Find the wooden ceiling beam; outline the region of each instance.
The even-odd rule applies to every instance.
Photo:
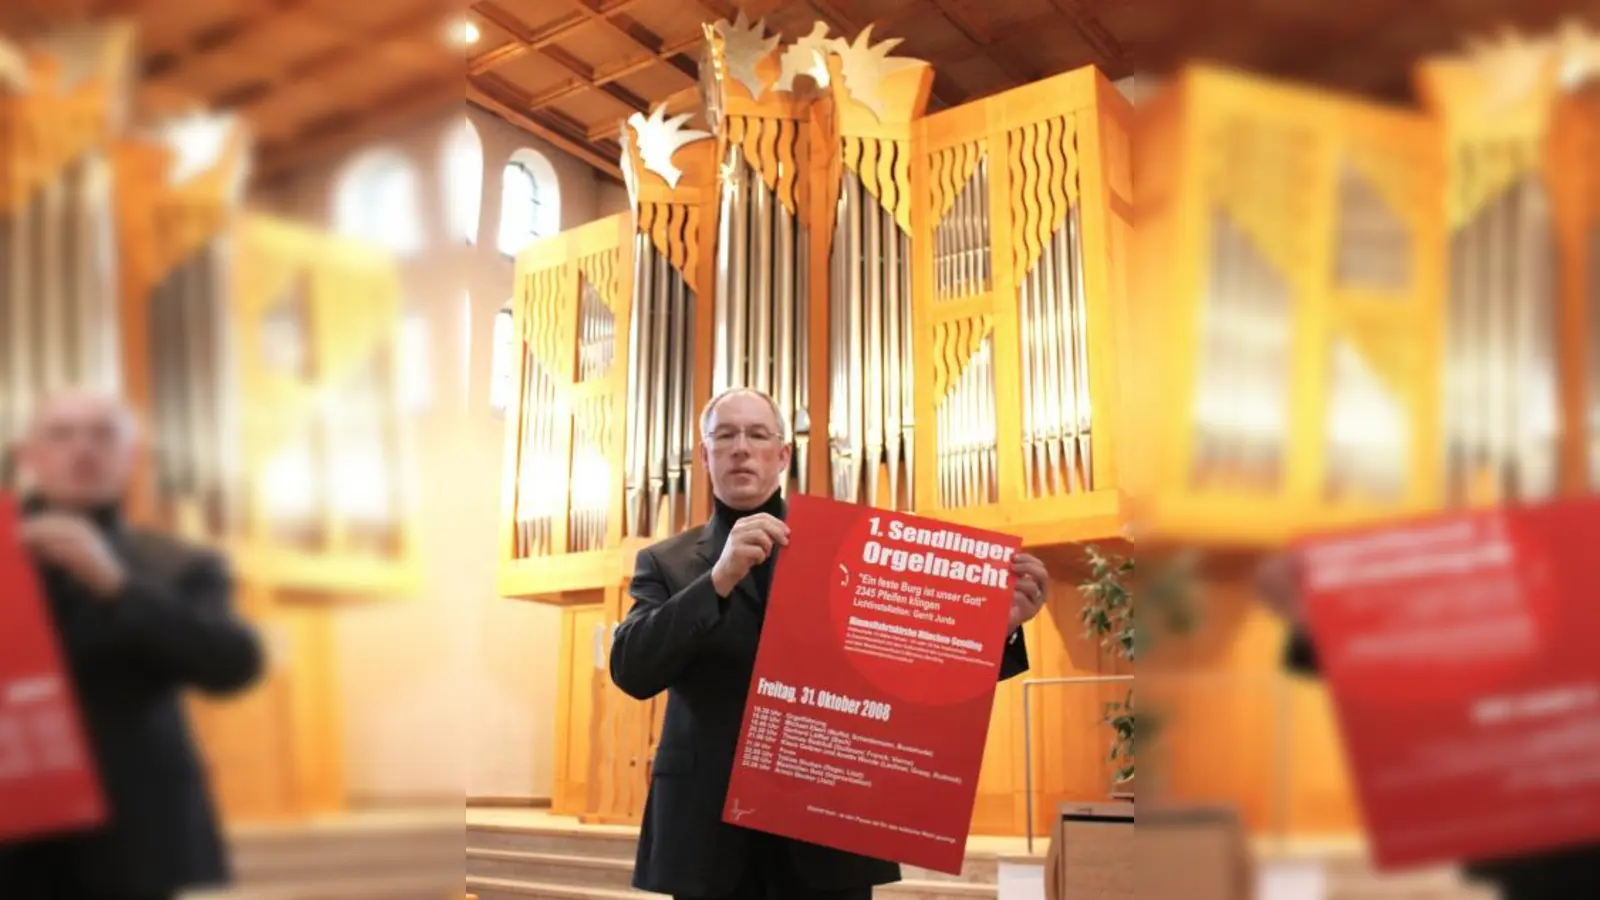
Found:
[[[591,80],[573,79],[529,98],[527,108],[532,111],[541,110],[561,100],[587,89],[609,84],[621,78],[653,66],[663,59],[683,53],[699,45],[702,39],[699,34],[664,47],[659,53],[627,60],[610,69],[596,73]]]
[[[1126,62],[1128,55],[1126,49],[1116,37],[1085,8],[1082,0],[1050,0],[1051,5],[1064,14],[1090,47],[1105,61],[1119,63]]]
[[[418,123],[433,114],[442,114],[453,104],[461,104],[464,100],[461,84],[447,79],[429,78],[404,86],[401,90],[390,92],[374,102],[360,104],[347,110],[353,121],[350,126],[317,133],[302,131],[294,136],[262,147],[254,170],[255,183],[271,183],[311,166],[332,161],[339,155]]]
[[[1017,22],[998,30],[988,30],[986,43],[976,49],[983,54],[992,53],[1012,41],[1037,35],[1041,29],[1060,24],[1063,18],[1058,11],[1052,10]],[[938,65],[964,62],[973,57],[974,43],[969,37],[964,35],[959,39],[928,50],[923,56]],[[887,28],[887,20],[880,20],[880,25]]]
[[[1346,16],[1342,25],[1331,32],[1324,32],[1314,40],[1303,39],[1286,41],[1284,52],[1265,59],[1267,71],[1282,73],[1296,77],[1314,77],[1328,71],[1327,61],[1347,54],[1353,50],[1363,55],[1374,39],[1380,37],[1391,25],[1397,14],[1395,10],[1387,7],[1370,7],[1367,15],[1353,18]],[[1399,78],[1403,89],[1411,84],[1409,72]],[[1428,0],[1416,0],[1420,4]]]
[[[601,7],[592,6],[585,0],[565,0],[591,22],[604,25],[634,45],[635,49],[655,54],[659,53],[663,43],[662,39],[636,20],[619,10],[607,12]]]
[[[312,83],[350,60],[357,50],[378,48],[405,39],[427,26],[442,23],[437,10],[429,8],[419,13],[386,25],[375,33],[363,35],[357,40],[337,46],[298,63],[276,76],[249,83],[233,91],[234,97],[219,96],[212,99],[215,104],[248,115],[279,94]],[[446,62],[455,64],[448,56],[439,55],[439,69],[442,74]]]
[[[536,33],[529,33],[526,27],[512,15],[499,11],[520,27],[521,32],[506,29],[513,39],[512,43],[478,54],[467,62],[468,75],[481,74],[516,58],[562,40],[577,30],[591,24],[594,20],[588,16],[576,14]],[[608,17],[638,5],[644,0],[613,0],[596,9],[597,16]],[[480,0],[471,5],[472,12],[482,15],[484,6],[494,7],[491,2]],[[494,22],[489,16],[483,15],[486,21]]]
[[[975,22],[952,0],[934,0],[935,5],[944,19],[966,38],[970,46],[997,68],[1016,86],[1028,83],[1036,79],[1035,75],[1024,70],[1014,62],[1010,56],[1002,53],[998,54],[988,50],[993,40],[993,35],[986,23]]]
[[[535,48],[536,52],[565,69],[576,79],[575,87],[598,90],[636,111],[648,112],[647,102],[623,86],[611,83],[597,83],[594,70],[584,62],[558,46],[545,45]],[[473,7],[480,16],[511,34],[526,34],[530,30],[526,24],[494,3],[486,0]],[[585,5],[579,4],[592,21],[598,16],[598,12]],[[647,51],[654,52],[653,48],[645,47]]]
[[[527,111],[520,98],[513,96],[497,96],[501,90],[489,83],[484,75],[469,76],[466,97],[467,101],[479,106],[516,126],[544,139],[559,149],[570,154],[605,174],[620,181],[622,177],[618,155],[606,155],[584,140],[584,135],[568,133],[540,113]]]
[[[149,80],[162,79],[173,75],[198,58],[226,51],[257,29],[283,19],[299,15],[309,4],[310,0],[261,0],[247,7],[242,13],[188,37],[179,47],[150,55],[144,61],[141,68],[142,78]]]

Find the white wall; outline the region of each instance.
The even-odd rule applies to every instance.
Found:
[[[417,423],[427,574],[425,596],[338,612],[338,638],[349,790],[357,800],[387,801],[439,796],[548,797],[552,790],[559,614],[554,608],[495,597],[495,522],[499,513],[503,425],[488,406],[493,317],[512,293],[513,263],[494,247],[499,223],[501,170],[515,151],[530,147],[550,160],[559,181],[562,229],[628,209],[624,188],[600,178],[588,167],[491,115],[467,108],[485,149],[485,191],[476,246],[460,246],[444,235],[441,155],[447,126],[460,120],[458,113],[419,125],[382,143],[406,153],[417,165],[431,248],[403,264],[407,301],[424,311],[429,325],[433,403]],[[304,174],[252,199],[263,208],[330,226],[332,189],[343,162]]]

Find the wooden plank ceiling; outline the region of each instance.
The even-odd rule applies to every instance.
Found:
[[[617,178],[620,126],[628,116],[666,102],[670,112],[693,110],[698,104],[697,74],[703,23],[744,14],[752,21],[763,18],[769,31],[790,39],[810,33],[817,21],[829,26],[833,35],[853,38],[867,25],[875,22],[874,36],[904,38],[894,53],[935,63],[934,107],[954,105],[1093,61],[1115,78],[1132,73],[1130,47],[1108,28],[1103,16],[1119,7],[1158,7],[1154,0],[749,0],[477,0],[467,14],[481,37],[468,53],[467,100],[539,136]]]
[[[477,0],[467,12],[481,37],[468,52],[467,99],[615,175],[620,125],[627,116],[665,102],[673,113],[696,108],[701,23],[744,13],[787,40],[806,34],[820,21],[835,35],[851,38],[872,22],[875,36],[903,38],[894,54],[928,60],[935,68],[933,108],[958,104],[1091,63],[1113,78],[1166,71],[1187,59],[1202,58],[1385,99],[1404,100],[1410,93],[1412,63],[1420,56],[1461,49],[1463,36],[1489,33],[1507,24],[1538,30],[1550,29],[1564,16],[1593,6],[1578,0],[1179,0],[641,0]]]
[[[267,178],[313,164],[463,97],[617,178],[618,132],[627,115],[665,103],[676,112],[698,106],[697,69],[703,23],[744,14],[789,39],[808,33],[818,21],[850,39],[871,22],[877,36],[904,38],[895,54],[926,59],[935,65],[934,107],[954,105],[1091,63],[1115,78],[1139,72],[1160,72],[1187,58],[1208,58],[1280,76],[1389,99],[1408,97],[1412,62],[1419,56],[1458,49],[1466,35],[1490,33],[1506,25],[1542,31],[1591,6],[1579,0],[1098,0],[477,0],[407,0],[0,0],[0,33],[16,35],[43,27],[109,16],[132,17],[141,28],[141,106],[149,112],[201,106],[244,113],[259,138],[259,173]],[[463,18],[471,23],[478,39],[463,44]]]
[[[459,42],[452,42],[452,27],[459,27],[460,7],[435,0],[0,0],[0,34],[23,39],[41,30],[113,18],[128,19],[136,23],[139,58],[136,108],[142,117],[204,109],[227,110],[244,115],[257,144],[256,177],[270,178],[301,166],[328,162],[334,155],[420,114],[461,102],[463,58]]]

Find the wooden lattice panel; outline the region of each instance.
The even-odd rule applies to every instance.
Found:
[[[657,251],[665,255],[691,289],[699,291],[701,214],[698,206],[673,203],[649,203],[640,205],[637,222],[640,233],[647,235]]]
[[[848,137],[843,138],[842,159],[846,168],[857,175],[867,192],[876,199],[904,230],[910,231],[911,200],[909,187],[912,154],[909,140],[897,139]]]
[[[1036,265],[1055,232],[1064,225],[1071,207],[1078,202],[1080,156],[1077,145],[1076,119],[1072,116],[1053,116],[1013,130],[1008,136],[1007,161],[1010,167],[1013,246],[1013,264],[1016,271],[1026,272]]]

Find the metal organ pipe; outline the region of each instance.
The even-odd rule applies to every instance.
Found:
[[[1550,496],[1556,489],[1560,423],[1555,342],[1555,299],[1551,274],[1554,251],[1548,201],[1536,176],[1527,176],[1482,208],[1475,218],[1458,229],[1452,241],[1452,278],[1450,287],[1447,370],[1452,374],[1445,421],[1450,497],[1456,504],[1482,499],[1533,501]]]
[[[686,508],[689,500],[682,483],[684,458],[680,450],[687,435],[684,428],[685,409],[692,405],[692,399],[685,396],[686,387],[693,377],[687,317],[687,287],[674,269],[669,277],[670,285],[666,310],[669,321],[669,340],[665,345],[664,358],[667,364],[667,439],[663,449],[667,474],[664,499],[669,531],[677,531],[680,519],[686,519]]]
[[[840,259],[840,252],[848,255],[847,238],[848,233],[847,218],[850,210],[848,185],[850,179],[847,174],[836,206],[832,258],[830,262],[829,319],[829,377],[830,389],[829,448],[833,495],[841,500],[853,497],[848,476],[848,467],[852,457],[849,446],[847,393],[848,389],[848,367],[846,361],[848,350],[848,325],[846,309],[852,300],[846,266]]]
[[[573,552],[586,552],[602,548],[608,538],[611,473],[608,450],[612,416],[609,398],[604,395],[587,397],[574,412],[574,444],[572,452],[572,475],[569,506],[569,549]],[[604,280],[609,275],[611,260],[609,254],[601,254],[587,259],[581,267],[579,313],[579,382],[604,378],[612,369],[615,342],[615,316],[591,277]],[[630,332],[631,341],[637,332]]]
[[[748,314],[750,330],[746,345],[749,357],[748,384],[765,393],[772,393],[772,318],[774,297],[773,286],[773,235],[772,220],[773,192],[757,173],[746,170],[751,199],[750,240],[753,263],[747,270],[749,278],[747,289],[750,300]]]
[[[901,333],[902,323],[900,267],[907,255],[901,253],[901,231],[893,215],[885,215],[880,220],[883,233],[884,263],[884,284],[882,359],[884,419],[883,436],[888,476],[888,509],[900,509],[900,478],[902,451],[901,440],[902,404]]]
[[[774,282],[773,325],[772,334],[774,353],[770,391],[776,399],[783,421],[793,423],[795,418],[796,362],[798,348],[796,340],[796,237],[794,229],[794,217],[781,202],[774,207],[776,255],[773,274]]]
[[[938,497],[941,506],[957,507],[991,503],[998,499],[997,415],[992,363],[992,334],[967,345],[973,328],[988,328],[988,324],[946,322],[935,337],[939,365],[960,370],[949,382],[936,408],[935,432]],[[937,302],[949,302],[991,291],[990,197],[986,150],[973,144],[942,149],[933,159],[936,205],[948,205],[943,217],[934,227],[934,295]],[[1034,278],[1021,285],[1025,441],[1036,423],[1030,407],[1042,401],[1028,367],[1036,360],[1040,333],[1030,329],[1029,313],[1037,293]],[[910,396],[902,399],[909,429]]]
[[[642,232],[635,239],[635,276],[630,323],[630,345],[626,457],[629,462],[624,487],[627,510],[624,526],[627,536],[664,537],[689,526],[693,450],[697,425],[694,404],[692,336],[695,332],[695,293],[650,236]],[[649,211],[655,217],[667,217],[669,240],[682,240],[690,218],[682,209],[658,206]],[[720,324],[729,308],[719,303],[716,313]],[[715,289],[721,290],[720,275]]]
[[[835,499],[910,510],[913,504],[913,454],[912,414],[914,403],[909,277],[911,259],[909,239],[889,205],[894,203],[894,185],[883,184],[877,197],[853,170],[843,174],[830,272],[832,283],[830,377],[833,392],[830,452]],[[861,164],[864,170],[892,171],[903,146],[892,140],[868,146]]]
[[[151,404],[159,500],[170,515],[181,504],[192,504],[210,533],[218,533],[230,524],[227,502],[233,468],[229,457],[228,396],[230,376],[225,340],[226,332],[222,245],[220,241],[202,247],[171,271],[154,290],[148,304]]]
[[[651,302],[650,324],[654,351],[651,356],[650,377],[646,386],[649,398],[649,491],[650,505],[648,518],[652,525],[652,533],[672,533],[671,519],[662,517],[662,509],[665,499],[668,447],[669,388],[667,374],[671,348],[668,343],[674,272],[667,257],[657,251],[654,255],[656,293]]]
[[[647,414],[647,406],[641,399],[641,369],[648,368],[643,361],[648,350],[646,337],[647,323],[647,303],[652,290],[653,265],[646,252],[650,246],[648,236],[636,231],[633,237],[634,286],[629,321],[629,346],[626,397],[628,429],[625,449],[624,496],[625,507],[624,527],[628,535],[643,534],[645,487],[644,471],[646,456],[640,440]],[[722,308],[719,294],[718,316],[720,321]]]
[[[523,394],[527,399],[523,409],[522,448],[519,460],[517,514],[517,558],[548,555],[554,552],[552,520],[553,511],[544,485],[555,462],[555,384],[531,347],[524,349],[524,373]]]
[[[726,286],[726,305],[718,303],[714,371],[727,375],[715,384],[716,393],[730,387],[749,386],[774,396],[786,431],[794,438],[796,451],[785,490],[795,483],[804,491],[809,487],[808,465],[811,422],[809,403],[809,238],[793,204],[798,193],[781,194],[787,179],[775,178],[770,186],[747,157],[755,147],[770,165],[787,166],[795,160],[799,130],[791,124],[768,120],[739,120],[728,132],[745,139],[730,142],[724,159],[721,204],[723,220],[717,254],[718,287]]]
[[[716,348],[732,348],[732,307],[739,289],[732,267],[733,230],[735,221],[734,208],[739,201],[735,171],[741,163],[739,146],[729,141],[721,166],[719,224],[715,273],[713,342]],[[714,354],[712,394],[719,394],[732,385],[734,360],[730,352],[722,352]]]
[[[862,197],[863,226],[866,249],[862,259],[865,307],[863,311],[864,343],[861,348],[863,376],[861,399],[864,407],[864,437],[862,459],[865,477],[865,500],[870,505],[877,505],[879,496],[880,461],[884,451],[883,406],[884,394],[883,359],[885,270],[882,243],[882,206],[866,197]]]
[[[846,462],[848,501],[861,502],[861,483],[865,468],[864,451],[864,375],[862,358],[864,289],[862,267],[864,256],[861,215],[866,200],[863,186],[854,173],[847,173],[844,179],[848,210],[846,220],[847,253],[844,261],[848,271],[846,317],[846,348],[843,361],[846,371],[845,401],[842,405],[846,415],[847,453]]]
[[[71,386],[111,390],[118,384],[121,364],[116,341],[118,315],[111,267],[113,252],[109,164],[96,154],[70,161],[57,176],[0,219],[0,445],[16,440],[37,402],[52,391]]]
[[[732,295],[727,350],[727,370],[729,374],[728,387],[749,385],[748,326],[751,299],[749,289],[750,267],[750,241],[749,226],[752,182],[760,182],[750,177],[748,165],[740,158],[732,168],[730,183],[724,184],[724,190],[732,193],[730,239],[718,252],[727,254]]]

